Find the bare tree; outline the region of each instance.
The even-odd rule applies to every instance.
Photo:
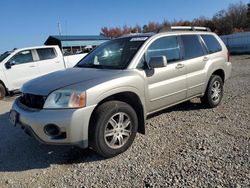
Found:
[[[227,20],[231,20],[231,21],[233,28],[238,28],[238,29],[247,27],[246,26],[247,18],[247,5],[246,5],[241,2],[234,4],[230,4],[228,9],[227,12]]]
[[[209,27],[213,31],[220,35],[224,35],[229,34],[236,32],[242,32],[250,29],[250,3],[248,6],[240,1],[239,3],[231,4],[229,6],[226,10],[222,10],[218,12],[214,15],[212,19],[207,18],[202,16],[191,21],[185,20],[175,20],[170,22],[165,19],[162,23],[153,22],[153,21],[149,22],[142,27],[138,25],[131,27],[126,25],[121,29],[120,27],[110,28],[105,27],[101,28],[101,34],[112,38],[121,36],[121,35],[130,33],[147,32],[154,32],[165,31],[169,30],[171,25],[182,26],[200,26]]]

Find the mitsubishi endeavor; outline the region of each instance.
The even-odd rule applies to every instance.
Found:
[[[231,73],[231,65],[227,48],[217,35],[205,29],[190,27],[189,31],[180,28],[167,32],[157,33],[129,35],[109,41],[99,46],[85,57],[73,68],[49,74],[27,82],[21,89],[22,95],[16,99],[10,112],[10,120],[13,125],[19,125],[28,133],[33,135],[40,141],[47,144],[64,144],[75,145],[85,148],[90,147],[104,157],[112,157],[121,153],[128,149],[132,143],[137,132],[145,134],[145,122],[147,116],[163,109],[199,96],[203,104],[211,108],[218,106],[222,100],[224,83],[229,77]]]

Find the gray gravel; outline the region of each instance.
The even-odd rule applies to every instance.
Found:
[[[23,133],[20,129],[12,127],[8,121],[8,111],[13,101],[13,97],[0,102],[0,187],[117,187],[236,187],[250,187],[250,56],[232,56],[233,68],[232,76],[225,86],[225,94],[221,105],[214,109],[204,109],[198,99],[165,110],[150,117],[147,122],[147,136],[138,135],[132,147],[126,152],[112,159],[103,159],[90,150],[83,150],[73,147],[40,145],[37,141]]]

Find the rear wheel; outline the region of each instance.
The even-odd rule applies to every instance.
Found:
[[[132,107],[126,103],[119,101],[111,101],[104,103],[98,107],[97,111],[96,111],[92,122],[90,126],[89,136],[90,140],[90,145],[96,152],[104,157],[112,157],[117,155],[127,150],[131,145],[136,135],[138,127],[138,121],[136,113]]]
[[[6,93],[5,87],[0,83],[0,100],[1,100],[5,97]]]
[[[209,82],[204,96],[201,98],[201,102],[208,107],[212,108],[218,106],[220,103],[222,99],[223,93],[223,82],[221,77],[217,75],[212,75]]]

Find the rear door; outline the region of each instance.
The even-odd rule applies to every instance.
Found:
[[[62,55],[57,53],[55,49],[52,47],[50,48],[44,48],[36,49],[36,52],[38,60],[37,62],[40,73],[40,75],[43,75],[60,70],[61,70],[65,69],[64,65],[64,61]]]
[[[207,62],[209,59],[205,46],[203,44],[199,35],[195,35],[191,34],[192,35],[182,35],[181,37],[184,60],[183,63],[185,65],[187,73],[187,98],[197,95],[202,93],[204,88],[206,75],[205,66]]]
[[[38,76],[39,76],[39,70],[35,61],[34,63],[34,52],[31,50],[25,50],[19,52],[10,59],[9,61],[11,64],[12,65],[10,69],[5,69],[5,74],[10,86],[10,87],[7,89],[12,90],[20,89],[23,84],[28,81]]]

